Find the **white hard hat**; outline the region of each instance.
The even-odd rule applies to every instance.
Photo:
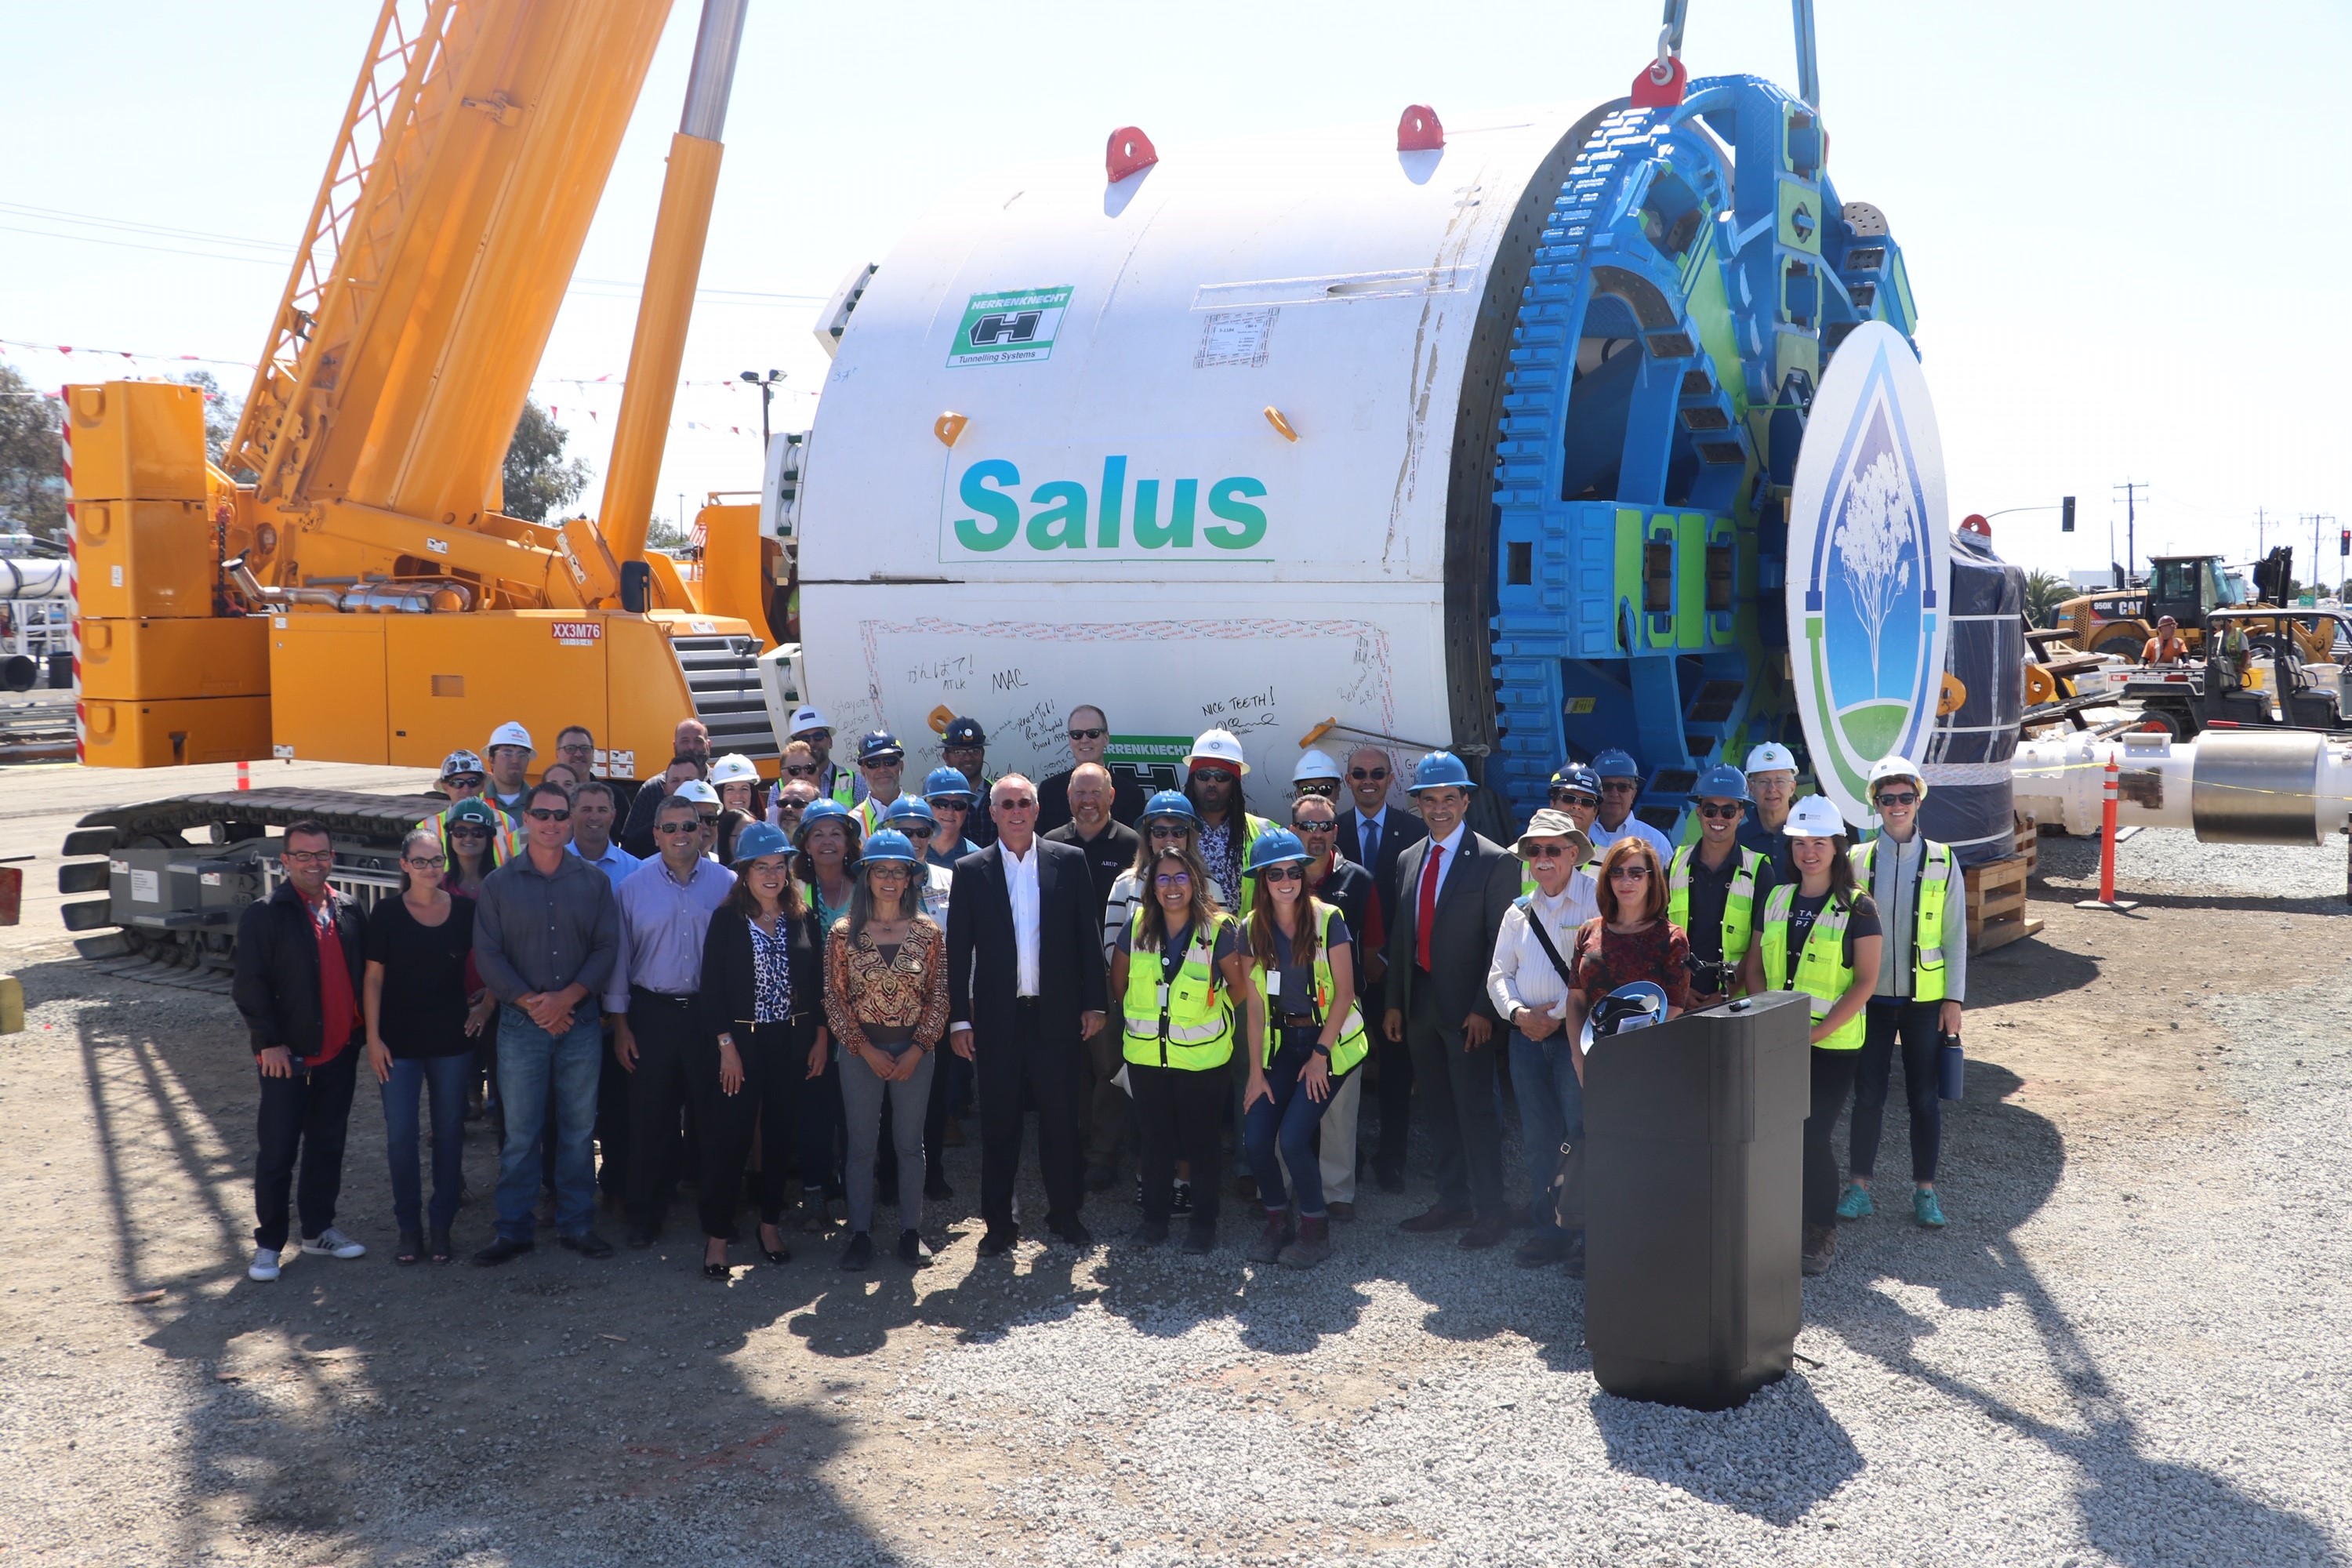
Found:
[[[518,721],[509,721],[499,725],[491,732],[486,750],[494,750],[502,746],[514,746],[535,753],[535,748],[528,730]]]
[[[1339,763],[1328,754],[1318,749],[1307,749],[1294,769],[1292,779],[1294,784],[1314,780],[1341,781],[1345,777]]]
[[[695,804],[717,805],[721,804],[717,792],[710,784],[699,779],[689,779],[681,784],[672,793],[670,799],[688,801]]]
[[[1894,778],[1908,779],[1916,784],[1922,800],[1927,796],[1927,786],[1921,772],[1911,761],[1898,754],[1890,754],[1874,764],[1868,776],[1869,795],[1874,805],[1877,786],[1882,781]]]
[[[1796,761],[1789,748],[1777,742],[1766,742],[1750,749],[1744,765],[1744,772],[1749,775],[1769,771],[1796,772]]]
[[[444,780],[465,773],[479,775],[486,772],[481,758],[470,751],[460,749],[450,752],[443,763],[439,777]]]
[[[813,705],[803,705],[795,710],[791,718],[787,739],[795,738],[811,731],[829,729],[830,725],[820,709]]]
[[[1823,795],[1809,795],[1794,803],[1782,829],[1790,837],[1835,837],[1845,834],[1845,825],[1836,807]]]
[[[1186,759],[1188,768],[1200,762],[1213,762],[1231,766],[1238,773],[1247,773],[1249,768],[1237,738],[1225,729],[1212,729],[1201,734],[1192,746]]]
[[[728,784],[742,782],[757,782],[759,775],[755,765],[745,754],[729,753],[713,762],[708,775],[709,784],[715,788]]]

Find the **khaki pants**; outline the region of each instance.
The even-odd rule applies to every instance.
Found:
[[[1367,1076],[1360,1066],[1348,1074],[1325,1111],[1320,1123],[1318,1166],[1326,1202],[1354,1203],[1356,1196],[1357,1157],[1357,1125],[1363,1079]]]
[[[1085,1153],[1087,1165],[1116,1168],[1122,1145],[1126,1142],[1131,1113],[1131,1098],[1113,1081],[1123,1064],[1123,1031],[1121,1016],[1116,1013],[1086,1046],[1090,1079],[1086,1101]]]

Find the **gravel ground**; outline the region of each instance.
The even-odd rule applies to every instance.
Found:
[[[932,1269],[840,1274],[833,1239],[709,1286],[690,1237],[596,1265],[549,1249],[499,1272],[394,1268],[379,1114],[364,1089],[354,1110],[343,1223],[379,1249],[357,1264],[303,1258],[273,1288],[245,1281],[253,1080],[226,1004],[41,963],[25,970],[33,1028],[0,1043],[0,1204],[27,1219],[0,1237],[0,1446],[16,1458],[0,1538],[8,1562],[555,1564],[646,1563],[2301,1563],[2352,1560],[2352,1500],[2344,1485],[2352,1369],[2352,1248],[2331,1207],[2352,1181],[2343,1116],[2352,1081],[2337,851],[2228,851],[2144,833],[2124,847],[2124,881],[2149,901],[2132,918],[2076,910],[2079,844],[2045,840],[2044,934],[1974,964],[1969,1096],[1948,1118],[1942,1234],[1885,1217],[1846,1227],[1836,1270],[1808,1286],[1800,1370],[1735,1412],[1697,1415],[1600,1394],[1581,1343],[1581,1287],[1393,1230],[1430,1195],[1367,1194],[1331,1264],[1304,1276],[1241,1262],[1245,1220],[1228,1210],[1225,1249],[1211,1259],[1024,1245],[1011,1264],[979,1262],[961,1198]],[[1099,1234],[1123,1232],[1135,1212],[1118,1192],[1088,1210]],[[476,1190],[488,1190],[491,1152],[475,1131],[466,1154]],[[977,1190],[973,1150],[948,1167],[965,1199]],[[1898,1169],[1905,1117],[1897,1099],[1883,1168]],[[2200,866],[2218,909],[2184,907]],[[487,1230],[479,1204],[460,1215],[461,1243]]]

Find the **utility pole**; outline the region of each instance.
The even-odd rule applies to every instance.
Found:
[[[2264,508],[2258,506],[2257,512],[2257,547],[2256,559],[2262,559],[2264,550],[2266,516]]]
[[[2125,489],[2126,497],[2127,520],[2125,564],[2126,582],[2135,568],[2136,552],[2136,500],[2137,489],[2148,488],[2147,481],[2130,480],[2110,488]]]

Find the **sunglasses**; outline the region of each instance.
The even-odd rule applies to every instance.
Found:
[[[1091,741],[1103,738],[1108,732],[1104,728],[1070,729],[1066,732],[1067,738],[1072,741]]]
[[[1710,820],[1732,820],[1740,816],[1744,809],[1742,805],[1736,804],[1701,804],[1697,808],[1698,816]]]
[[[789,739],[807,741],[812,743],[829,743],[835,736],[830,729],[816,729],[799,731]]]
[[[1352,768],[1349,773],[1350,779],[1359,782],[1381,781],[1389,778],[1389,770],[1385,768],[1367,769]]]
[[[1552,790],[1549,797],[1553,804],[1584,807],[1598,806],[1598,797],[1579,791],[1562,790]]]
[[[1155,823],[1149,828],[1149,836],[1154,840],[1181,841],[1189,837],[1190,829],[1188,826]]]
[[[572,815],[569,809],[533,808],[528,808],[525,815],[533,820],[544,822],[568,822]]]
[[[489,831],[484,826],[469,825],[450,827],[449,835],[453,839],[472,838],[487,839]]]
[[[442,856],[405,858],[403,863],[414,870],[441,870],[446,868],[446,859]]]
[[[1314,795],[1327,797],[1335,795],[1339,787],[1338,780],[1314,780],[1298,783],[1295,787],[1296,793],[1302,795]]]
[[[963,799],[952,797],[930,797],[926,801],[937,812],[968,813],[971,804]]]
[[[874,770],[900,768],[903,764],[903,754],[890,754],[860,759],[858,765],[863,769]]]
[[[1603,783],[1601,787],[1603,795],[1625,794],[1629,795],[1636,793],[1637,785],[1633,781],[1612,781]]]
[[[1229,771],[1213,768],[1195,768],[1190,776],[1205,783],[1210,782],[1231,784],[1238,776]]]
[[[657,824],[654,830],[657,835],[673,836],[690,834],[698,834],[701,830],[701,823],[688,824],[674,822]]]
[[[1560,858],[1569,853],[1567,846],[1546,844],[1532,846],[1522,852],[1526,858],[1549,860]]]
[[[1190,887],[1192,879],[1188,872],[1159,874],[1155,879],[1155,886],[1161,889],[1182,886]]]
[[[995,801],[993,808],[1001,812],[1024,812],[1035,810],[1039,805],[1034,795]]]
[[[814,763],[804,765],[786,765],[782,770],[787,776],[799,777],[814,777],[820,772],[819,767]]]
[[[480,788],[485,783],[484,775],[468,773],[450,776],[445,782],[455,787],[468,788]]]
[[[1921,797],[1916,792],[1906,791],[1882,793],[1875,796],[1877,804],[1883,805],[1905,806],[1916,805]]]
[[[1259,874],[1263,881],[1276,883],[1304,879],[1304,868],[1296,865],[1278,865],[1265,868]]]
[[[1294,821],[1291,826],[1294,833],[1304,835],[1318,835],[1336,833],[1336,822],[1305,822]]]
[[[901,832],[911,838],[927,839],[934,836],[935,829],[932,826],[919,823],[910,823],[899,828]]]
[[[1633,881],[1647,880],[1651,874],[1649,867],[1639,865],[1628,865],[1616,868],[1610,872],[1611,879]]]

